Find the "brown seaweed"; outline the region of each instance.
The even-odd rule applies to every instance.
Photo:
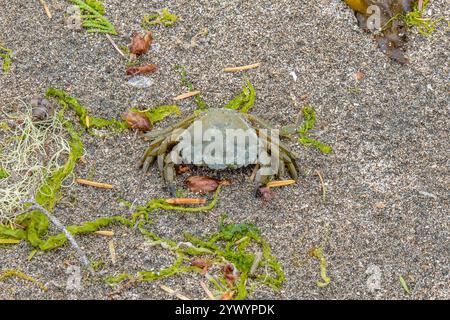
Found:
[[[354,10],[360,27],[365,30],[373,33],[380,49],[390,58],[402,64],[410,63],[408,59],[405,55],[406,36],[407,26],[401,17],[411,11],[415,0],[345,0],[348,5]]]

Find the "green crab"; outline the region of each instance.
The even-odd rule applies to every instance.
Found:
[[[267,181],[276,177],[281,178],[285,175],[286,168],[293,180],[298,180],[296,160],[299,156],[279,141],[278,130],[273,129],[271,125],[256,116],[226,108],[220,108],[197,112],[175,124],[161,130],[149,132],[145,136],[152,140],[139,165],[146,173],[151,165],[156,161],[163,178],[168,185],[169,191],[173,192],[177,165],[186,164],[207,167],[214,170],[233,169],[255,165],[253,176],[257,187],[264,185]]]

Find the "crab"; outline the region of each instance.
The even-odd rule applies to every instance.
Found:
[[[285,175],[286,169],[293,180],[298,180],[297,165],[296,160],[300,157],[280,141],[277,133],[269,123],[255,116],[231,109],[222,108],[218,109],[211,108],[205,111],[199,111],[175,124],[161,130],[149,132],[145,134],[151,142],[140,162],[140,166],[144,172],[148,171],[152,164],[156,161],[159,170],[171,193],[175,191],[174,183],[176,175],[176,166],[181,164],[188,165],[205,166],[212,170],[235,169],[255,165],[252,176],[257,188],[274,178],[281,178]]]

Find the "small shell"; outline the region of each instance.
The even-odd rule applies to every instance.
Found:
[[[43,98],[39,97],[34,97],[31,101],[30,103],[32,107],[32,116],[35,121],[42,121],[46,120],[51,116],[52,112],[52,110],[51,105],[49,101]]]

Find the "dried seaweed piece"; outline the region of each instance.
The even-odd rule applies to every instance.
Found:
[[[144,54],[148,52],[153,39],[152,34],[150,31],[146,31],[148,32],[143,36],[138,32],[134,32],[132,36],[132,41],[130,45],[129,44],[130,52],[131,53],[137,56]]]
[[[192,176],[188,178],[185,181],[189,189],[193,192],[200,193],[204,193],[215,192],[219,186],[225,185],[229,185],[231,181],[225,180],[221,180],[205,176]]]
[[[10,69],[11,63],[12,50],[6,47],[1,45],[1,42],[0,45],[0,58],[3,60],[2,65],[2,70],[4,74],[8,73]]]
[[[208,270],[212,263],[211,261],[200,258],[197,257],[191,261],[191,266],[193,266],[201,269],[202,270],[202,274],[205,274]]]
[[[178,18],[175,14],[172,14],[166,7],[159,12],[153,12],[143,17],[142,25],[145,29],[149,25],[156,25],[161,24],[165,26],[170,27],[174,25],[177,22]]]
[[[131,67],[126,70],[126,75],[132,76],[139,75],[143,75],[151,73],[154,73],[157,69],[156,65],[152,64],[148,64],[146,65],[135,67]]]
[[[413,0],[388,0],[384,1],[372,0],[345,0],[348,5],[355,11],[359,26],[363,29],[374,33],[379,47],[388,57],[402,64],[410,62],[405,55],[405,50],[407,26],[402,17],[412,10]]]
[[[150,121],[144,113],[130,111],[123,114],[123,116],[122,116],[124,120],[130,128],[139,130],[145,132],[150,131],[153,127],[151,122]]]

